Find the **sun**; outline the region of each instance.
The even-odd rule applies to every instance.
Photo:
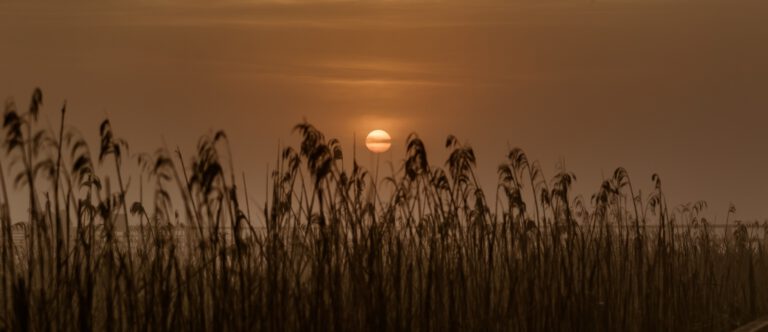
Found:
[[[372,131],[367,135],[365,143],[367,148],[374,153],[381,153],[385,152],[389,150],[391,146],[391,137],[386,131],[377,129]]]

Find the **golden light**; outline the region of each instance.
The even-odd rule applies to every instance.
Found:
[[[368,135],[365,142],[366,146],[371,152],[376,153],[382,153],[388,151],[391,146],[391,137],[386,131],[382,130],[372,130]]]

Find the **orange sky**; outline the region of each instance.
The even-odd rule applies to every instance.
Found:
[[[200,134],[224,128],[232,139],[238,168],[246,171],[254,188],[262,188],[267,163],[274,164],[277,142],[296,142],[290,128],[304,117],[351,148],[353,132],[360,138],[378,126],[391,132],[394,146],[390,159],[401,160],[405,136],[414,130],[426,139],[434,163],[442,163],[444,137],[453,133],[476,148],[481,179],[491,191],[496,169],[508,147],[520,146],[546,166],[547,176],[553,176],[555,163],[562,158],[578,176],[575,191],[590,196],[617,166],[626,166],[637,185],[647,192],[651,189],[650,174],[659,172],[672,205],[705,198],[710,204],[709,217],[723,219],[729,202],[736,203],[739,219],[768,218],[768,129],[768,1],[589,0],[447,1],[245,1],[229,2],[168,0],[164,1],[13,1],[0,3],[0,93],[25,105],[34,86],[43,87],[48,121],[53,124],[61,101],[68,99],[70,121],[96,141],[98,122],[109,115],[118,134],[129,140],[133,151],[152,151],[164,141],[190,151]]]

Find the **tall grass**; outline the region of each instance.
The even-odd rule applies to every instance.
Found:
[[[101,126],[97,159],[77,131],[65,125],[63,107],[58,130],[43,128],[36,122],[42,105],[42,91],[36,89],[28,111],[21,111],[11,102],[6,104],[3,122],[5,150],[1,164],[0,329],[19,331],[92,331],[322,330],[425,331],[478,330],[546,331],[565,330],[605,331],[728,330],[768,311],[768,258],[764,230],[737,223],[720,235],[700,215],[706,204],[699,202],[673,208],[667,205],[659,176],[653,175],[653,192],[645,197],[636,192],[625,169],[620,168],[588,199],[570,193],[575,175],[562,168],[548,182],[538,162],[531,162],[522,150],[513,148],[499,168],[495,202],[488,202],[475,177],[475,153],[452,136],[446,140],[449,158],[443,166],[430,165],[423,142],[414,134],[407,139],[407,153],[399,170],[374,186],[374,179],[353,160],[351,171],[343,168],[343,154],[338,141],[327,138],[308,122],[297,125],[293,131],[302,138],[300,146],[282,148],[269,182],[266,204],[251,215],[245,185],[239,186],[224,132],[201,138],[194,156],[186,160],[180,152],[162,148],[152,154],[128,155],[127,142],[118,139],[107,120]],[[28,223],[12,223],[8,200],[12,189],[28,198]],[[141,167],[138,201],[128,202],[124,171],[130,161]],[[23,245],[14,245],[13,234],[25,234]]]

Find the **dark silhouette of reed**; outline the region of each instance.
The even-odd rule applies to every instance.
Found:
[[[562,167],[549,182],[538,162],[530,161],[522,149],[512,149],[499,167],[496,200],[489,203],[474,174],[476,159],[472,149],[451,135],[445,143],[450,155],[443,168],[429,163],[423,142],[414,134],[408,137],[406,157],[399,169],[374,188],[372,176],[353,159],[351,171],[342,168],[343,154],[338,143],[305,121],[294,128],[302,138],[301,146],[281,148],[262,210],[251,215],[245,186],[238,188],[227,137],[222,131],[200,139],[195,155],[186,161],[181,152],[162,148],[151,154],[129,155],[127,142],[116,137],[109,121],[102,122],[98,158],[94,161],[87,143],[76,130],[65,125],[63,106],[58,132],[37,125],[44,95],[37,88],[25,113],[12,102],[5,104],[0,216],[0,330],[27,331],[77,330],[202,331],[422,330],[537,331],[575,330],[602,331],[728,330],[768,312],[767,228],[736,222],[719,235],[701,214],[707,205],[703,201],[669,208],[659,175],[652,176],[654,190],[646,197],[636,192],[627,171],[619,167],[589,200],[570,191],[576,176]],[[28,223],[12,223],[8,190],[23,192],[29,203]],[[140,167],[139,201],[127,202],[124,165],[135,161]],[[22,243],[13,239],[14,234],[24,234]],[[145,201],[144,188],[152,188]]]

